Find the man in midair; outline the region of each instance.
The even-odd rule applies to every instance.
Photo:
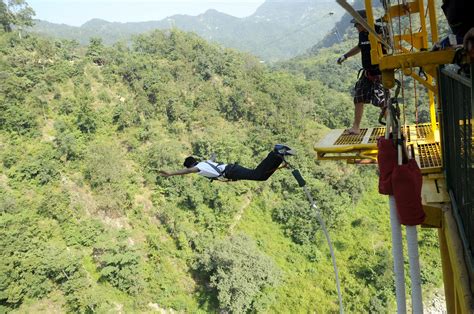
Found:
[[[183,162],[184,169],[173,171],[167,171],[163,170],[159,171],[160,175],[167,177],[172,176],[196,173],[212,180],[229,181],[245,180],[264,181],[268,179],[280,166],[284,160],[284,156],[294,155],[296,153],[289,147],[278,143],[274,148],[267,156],[256,168],[252,169],[241,166],[237,164],[220,164],[211,160],[201,161],[200,162],[192,156],[187,157]]]

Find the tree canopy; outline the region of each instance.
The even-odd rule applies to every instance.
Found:
[[[303,173],[333,236],[342,280],[344,302],[350,312],[376,312],[394,309],[389,262],[389,233],[386,200],[377,195],[374,168],[316,161],[312,147],[331,127],[344,127],[350,123],[353,101],[346,91],[332,88],[317,78],[307,77],[290,64],[292,70],[269,68],[253,56],[211,44],[195,35],[175,30],[150,32],[136,37],[131,45],[123,43],[108,47],[95,40],[83,48],[73,42],[48,39],[29,34],[20,37],[12,32],[0,33],[0,54],[3,82],[0,89],[0,312],[16,310],[34,312],[53,307],[72,312],[105,312],[120,309],[127,312],[167,309],[185,312],[247,312],[338,311],[330,257],[323,237],[302,192],[287,170],[280,170],[267,182],[212,183],[197,176],[163,178],[158,175],[158,170],[180,168],[183,158],[191,154],[203,159],[216,152],[219,161],[255,166],[277,142],[287,143],[299,152],[293,161]],[[421,233],[423,279],[428,287],[438,287],[441,276],[436,247],[436,233],[426,230]]]

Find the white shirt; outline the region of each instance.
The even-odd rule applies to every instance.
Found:
[[[207,163],[209,163],[217,167],[221,172],[224,171],[224,170],[227,165],[225,164],[219,164],[209,160],[206,161],[200,162],[195,166],[195,167],[199,169],[199,170],[198,174],[208,178],[216,178],[220,176],[220,175],[212,166]]]

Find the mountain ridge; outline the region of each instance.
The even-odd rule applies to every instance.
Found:
[[[213,41],[230,48],[242,50],[253,54],[267,61],[275,61],[291,58],[304,52],[313,46],[327,34],[338,19],[342,16],[343,10],[334,3],[311,1],[292,2],[288,1],[270,1],[266,0],[251,16],[239,18],[214,9],[210,9],[199,15],[193,16],[181,14],[173,15],[157,21],[131,22],[111,22],[96,18],[86,22],[79,27],[52,23],[40,20],[35,20],[35,26],[31,29],[38,33],[58,38],[75,40],[86,45],[92,37],[101,37],[104,43],[111,44],[121,40],[129,40],[131,36],[157,29],[165,29],[176,28],[190,32],[194,32],[205,39]]]

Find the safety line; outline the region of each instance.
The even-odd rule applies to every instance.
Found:
[[[299,170],[293,167],[283,158],[289,169],[293,169],[292,174],[298,183],[300,187],[302,187],[310,204],[311,208],[315,210],[317,220],[318,220],[325,235],[329,248],[332,260],[335,276],[336,283],[339,302],[339,310],[340,314],[344,313],[342,298],[341,288],[340,284],[338,268],[337,269],[336,259],[332,243],[329,234],[327,230],[326,225],[320,214],[320,211],[306,185],[306,181],[303,178]]]

